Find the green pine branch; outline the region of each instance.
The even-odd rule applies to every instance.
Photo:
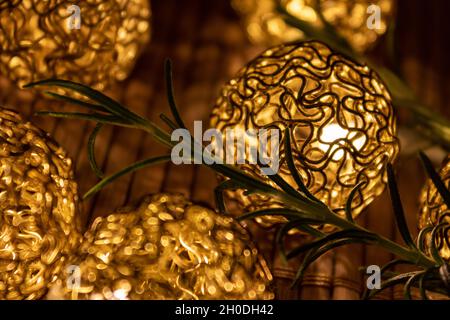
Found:
[[[397,284],[403,284],[406,297],[410,297],[410,291],[413,286],[420,287],[422,295],[426,297],[426,291],[446,292],[447,288],[441,271],[449,266],[440,256],[434,244],[429,255],[425,243],[431,235],[433,245],[441,229],[445,228],[443,224],[427,228],[414,243],[408,230],[396,184],[393,169],[389,166],[389,186],[397,224],[406,245],[399,244],[381,235],[366,229],[359,225],[352,219],[351,199],[358,191],[361,185],[356,186],[349,197],[345,217],[338,215],[312,195],[305,186],[293,163],[293,157],[289,141],[291,135],[287,133],[285,156],[291,174],[299,190],[291,186],[279,176],[271,177],[277,188],[245,173],[237,167],[224,164],[203,164],[229,179],[218,186],[214,191],[220,212],[227,213],[222,193],[227,190],[243,189],[249,192],[273,197],[283,204],[282,208],[262,210],[246,213],[239,219],[251,219],[265,215],[277,215],[285,217],[288,222],[281,227],[276,237],[283,259],[290,259],[302,253],[306,254],[295,278],[294,285],[300,282],[307,267],[325,253],[338,247],[354,243],[360,243],[381,247],[395,255],[399,261],[413,265],[417,270],[411,273],[392,275],[383,281],[382,289]],[[123,126],[146,131],[157,141],[170,149],[175,144],[171,139],[171,132],[177,127],[185,127],[176,107],[171,79],[171,71],[170,62],[166,62],[166,77],[170,110],[175,121],[164,115],[160,118],[171,128],[167,132],[151,121],[135,113],[103,94],[84,85],[63,80],[46,80],[27,85],[27,87],[55,87],[64,88],[77,93],[91,101],[87,102],[66,96],[58,97],[88,110],[87,116],[80,117],[80,113],[39,113],[44,115],[88,120],[105,125]],[[103,179],[88,191],[84,198],[91,196],[119,177],[147,166],[169,161],[171,156],[164,155],[137,162],[114,174]],[[309,234],[317,240],[286,253],[284,242],[291,228],[297,228]],[[94,130],[88,145],[89,159],[94,170],[103,177],[95,162],[94,147],[95,137],[101,127],[97,126]],[[437,174],[433,174],[425,155],[421,155],[424,163],[443,197],[447,197],[448,190],[443,189]],[[316,227],[324,224],[335,226],[337,231],[327,233],[320,232]],[[202,148],[198,148],[204,157],[211,157]],[[376,294],[377,290],[369,292],[368,296]],[[192,145],[201,143],[192,139]],[[191,154],[193,159],[197,154]],[[393,267],[394,263],[387,267]]]

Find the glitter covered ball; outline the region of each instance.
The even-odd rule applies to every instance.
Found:
[[[207,299],[269,299],[274,297],[269,288],[272,277],[264,260],[253,245],[247,232],[232,218],[220,215],[209,209],[192,203],[179,194],[158,194],[145,198],[137,208],[124,208],[106,217],[98,217],[85,235],[85,240],[76,259],[72,260],[62,279],[51,291],[49,298],[82,299]]]
[[[297,187],[286,163],[285,141],[284,130],[288,129],[291,136],[291,147],[295,166],[307,188],[316,197],[339,214],[344,215],[346,204],[352,190],[360,185],[351,205],[355,217],[385,189],[387,180],[386,167],[396,159],[399,149],[399,144],[396,134],[397,128],[390,96],[385,86],[377,74],[367,66],[361,65],[335,52],[320,42],[313,41],[278,46],[267,50],[253,60],[224,86],[211,115],[211,126],[219,130],[227,138],[226,130],[244,131],[264,129],[277,129],[281,138],[279,148],[271,154],[269,149],[269,158],[279,159],[278,174],[292,186]],[[244,195],[242,190],[228,192],[229,196],[238,201],[244,211],[284,206],[274,198],[258,194]],[[256,147],[260,143],[258,139],[250,139],[246,135],[246,163],[239,165],[242,170],[275,186],[269,178],[263,175],[257,166],[247,161],[250,157],[248,146]],[[266,226],[285,221],[282,217],[269,216],[256,219]],[[224,141],[225,153],[238,153],[235,146]]]
[[[435,226],[440,223],[448,223],[449,225],[439,231],[436,238],[436,246],[438,249],[441,256],[449,262],[450,262],[450,211],[433,182],[429,179],[426,184],[421,193],[420,200],[419,229],[422,229],[428,226]],[[442,167],[439,173],[442,180],[448,189],[450,189],[450,156],[447,156],[443,163]],[[428,241],[432,240],[430,234],[428,234]]]
[[[42,79],[55,78],[76,81],[102,90],[117,80],[125,79],[133,67],[138,56],[149,39],[149,29],[150,9],[148,0],[94,0],[78,1],[56,0],[14,0],[10,1],[0,1],[0,45],[2,49],[0,53],[0,71],[19,85]]]
[[[77,191],[77,184],[73,181],[72,163],[63,150],[43,132],[28,122],[24,122],[18,114],[10,110],[0,109],[0,278],[0,299],[37,299],[44,295],[49,284],[67,261],[67,257],[80,242],[79,201]]]
[[[341,37],[345,38],[356,51],[362,52],[373,46],[376,42],[387,30],[389,21],[393,15],[395,7],[395,0],[280,0],[232,0],[232,5],[242,17],[246,32],[251,40],[255,43],[266,45],[273,45],[291,41],[296,41],[304,38],[304,32],[286,23],[283,16],[277,9],[278,5],[293,17],[304,21],[319,29],[325,26],[323,20],[334,28]],[[320,5],[321,18],[316,6]]]

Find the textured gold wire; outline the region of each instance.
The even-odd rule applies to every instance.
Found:
[[[286,42],[299,40],[305,37],[301,30],[290,26],[285,23],[282,16],[276,11],[277,3],[293,16],[310,23],[316,27],[324,27],[315,7],[316,0],[232,0],[232,5],[241,16],[246,32],[251,40],[255,43],[266,45],[274,45]],[[356,51],[362,52],[373,46],[379,37],[386,32],[389,20],[393,15],[396,0],[319,0],[320,5],[325,21],[335,28],[339,34],[347,40]],[[380,25],[373,29],[367,28],[367,21],[370,15],[366,9],[371,5],[377,5],[380,9]]]
[[[57,78],[79,82],[103,90],[117,80],[124,80],[132,69],[139,54],[149,39],[149,30],[150,8],[147,0],[85,0],[81,1],[53,0],[0,0],[0,47],[0,72],[14,81],[20,86],[29,82],[51,78]],[[81,21],[80,29],[69,29],[68,23],[72,15],[68,8],[72,5],[79,5]]]
[[[335,52],[320,42],[314,41],[282,45],[266,50],[238,72],[237,76],[224,86],[211,115],[211,126],[223,132],[227,129],[254,130],[264,128],[277,128],[281,130],[280,154],[280,174],[292,187],[296,186],[286,164],[283,131],[288,127],[292,136],[291,145],[295,165],[310,192],[339,214],[343,215],[346,203],[353,188],[360,183],[364,183],[356,194],[352,203],[352,211],[355,217],[384,190],[387,182],[386,165],[395,160],[399,150],[399,142],[396,136],[396,123],[389,93],[377,74],[368,67],[358,64]],[[255,194],[247,196],[239,190],[227,194],[236,201],[247,211],[284,205],[269,197]],[[273,182],[262,175],[255,165],[245,164],[239,166],[246,172],[275,186]],[[286,220],[275,215],[256,219],[265,227]],[[258,141],[246,141],[247,144],[258,144]]]
[[[51,298],[61,297],[73,299],[266,299],[273,299],[273,294],[269,288],[272,276],[264,260],[253,245],[247,232],[230,217],[219,215],[207,208],[193,204],[181,195],[164,193],[146,197],[137,208],[125,208],[108,216],[96,219],[85,236],[85,241],[81,247],[79,257],[70,263],[79,266],[81,273],[81,286],[77,289],[67,285],[67,274],[56,287]]]
[[[37,299],[44,295],[48,285],[66,262],[68,257],[81,240],[80,228],[79,203],[76,184],[73,179],[71,159],[67,158],[64,151],[43,132],[28,122],[24,122],[18,114],[10,110],[0,109],[0,299]]]
[[[419,216],[419,229],[423,229],[429,225],[435,226],[442,222],[450,223],[450,211],[430,178],[422,190],[420,197],[420,204],[421,204]],[[447,226],[438,232],[438,236],[436,238],[436,245],[442,258],[443,258],[450,262],[450,226]],[[450,188],[450,156],[447,156],[443,163],[440,173],[441,178],[447,187]],[[428,241],[431,241],[431,235],[428,235]]]

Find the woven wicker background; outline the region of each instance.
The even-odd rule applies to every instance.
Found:
[[[185,122],[190,124],[194,120],[203,120],[206,126],[209,112],[222,84],[250,59],[264,49],[249,43],[228,0],[189,0],[152,1],[152,39],[130,77],[108,93],[135,111],[157,122],[160,112],[169,113],[164,93],[163,72],[163,62],[166,57],[173,58],[176,95]],[[398,9],[397,44],[401,54],[400,66],[409,82],[421,98],[431,106],[450,115],[450,67],[448,33],[450,1],[399,0]],[[298,260],[286,267],[282,264],[273,245],[273,233],[253,227],[254,237],[272,267],[275,278],[275,288],[278,299],[358,299],[362,288],[363,276],[358,267],[370,264],[383,264],[393,257],[380,249],[361,246],[349,246],[329,254],[313,265],[299,288],[289,289]],[[182,192],[194,200],[213,205],[213,188],[216,182],[214,173],[201,166],[176,166],[169,164],[144,170],[138,173],[121,178],[84,205],[86,222],[96,216],[108,214],[117,207],[136,201],[145,194],[163,191]],[[71,110],[58,102],[46,100],[27,91],[19,91],[5,79],[0,77],[0,106],[18,110],[51,134],[65,148],[76,163],[76,174],[82,193],[97,181],[88,164],[86,149],[88,135],[93,126],[87,122],[46,119],[31,116],[37,110],[60,109]],[[106,128],[100,135],[97,142],[98,161],[106,173],[112,173],[137,160],[153,155],[161,154],[165,150],[141,132],[118,128]],[[402,194],[410,228],[415,231],[418,194],[424,180],[422,169],[415,158],[402,159],[399,168],[399,186]],[[361,224],[396,240],[401,241],[396,231],[388,197],[385,193],[358,219]],[[381,297],[386,299],[401,298],[401,291],[390,290]],[[381,47],[374,52],[377,58],[383,59]],[[294,243],[303,239],[292,239]]]

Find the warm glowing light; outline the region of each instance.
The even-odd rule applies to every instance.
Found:
[[[230,217],[222,216],[207,208],[193,204],[180,194],[158,194],[145,198],[136,209],[131,208],[121,209],[105,217],[97,218],[90,227],[76,257],[72,257],[69,263],[80,267],[82,290],[71,289],[66,284],[66,274],[61,275],[55,286],[59,286],[59,297],[70,299],[100,299],[104,300],[171,299],[273,299],[273,294],[270,289],[271,275],[265,262],[252,243],[246,230]],[[108,262],[101,258],[109,256]],[[242,255],[247,251],[249,255]]]
[[[353,1],[343,0],[232,0],[232,5],[241,16],[249,37],[253,42],[266,45],[273,45],[302,39],[304,35],[300,30],[285,23],[281,14],[277,12],[277,5],[281,5],[288,13],[319,28],[323,28],[323,23],[317,11],[316,2],[320,5],[321,11],[326,22],[335,27],[338,33],[343,37],[358,51],[364,51],[372,47],[379,37],[386,32],[389,19],[393,16],[395,0],[357,0]],[[369,7],[375,5],[379,12],[380,21],[376,28],[369,28],[367,22],[371,14]]]
[[[363,135],[355,140],[355,133],[343,128],[339,124],[333,123],[323,127],[321,135],[319,139],[319,148],[324,152],[332,151],[330,152],[335,155],[333,155],[333,160],[337,161],[343,158],[346,152],[340,148],[340,144],[334,142],[341,140],[347,141],[351,141],[351,143],[356,150],[360,151],[363,146],[365,142],[365,138]],[[329,149],[332,148],[332,150]]]
[[[115,291],[114,292],[114,297],[119,300],[127,300],[128,293],[129,292],[124,289],[119,289]]]
[[[431,179],[429,179],[421,192],[420,201],[421,204],[419,218],[419,229],[422,229],[428,226],[435,226],[440,223],[443,222],[450,224],[450,208],[448,208]],[[439,251],[440,256],[450,262],[450,229],[448,226],[442,230],[442,232],[438,233],[436,245]],[[450,154],[444,161],[441,169],[439,173],[441,178],[449,190],[450,188]],[[427,241],[431,240],[430,235]]]
[[[399,150],[399,143],[396,137],[396,124],[390,96],[382,81],[375,72],[338,54],[320,42],[312,41],[274,47],[264,52],[239,71],[235,78],[224,86],[211,115],[211,126],[221,131],[237,128],[243,129],[278,128],[283,133],[287,127],[291,134],[291,147],[295,165],[305,184],[312,194],[338,213],[343,215],[348,196],[358,183],[365,182],[351,204],[355,217],[384,190],[387,182],[386,165],[395,160]],[[243,189],[227,193],[232,199],[237,200],[243,210],[250,211],[271,207],[279,207],[284,205],[271,197],[256,194],[244,195]],[[296,186],[284,158],[284,133],[280,143],[280,165],[278,174],[292,186]],[[271,180],[261,174],[256,165],[244,164],[239,167],[247,173],[261,178],[275,186]],[[284,218],[270,216],[256,219],[266,227],[284,221]]]

